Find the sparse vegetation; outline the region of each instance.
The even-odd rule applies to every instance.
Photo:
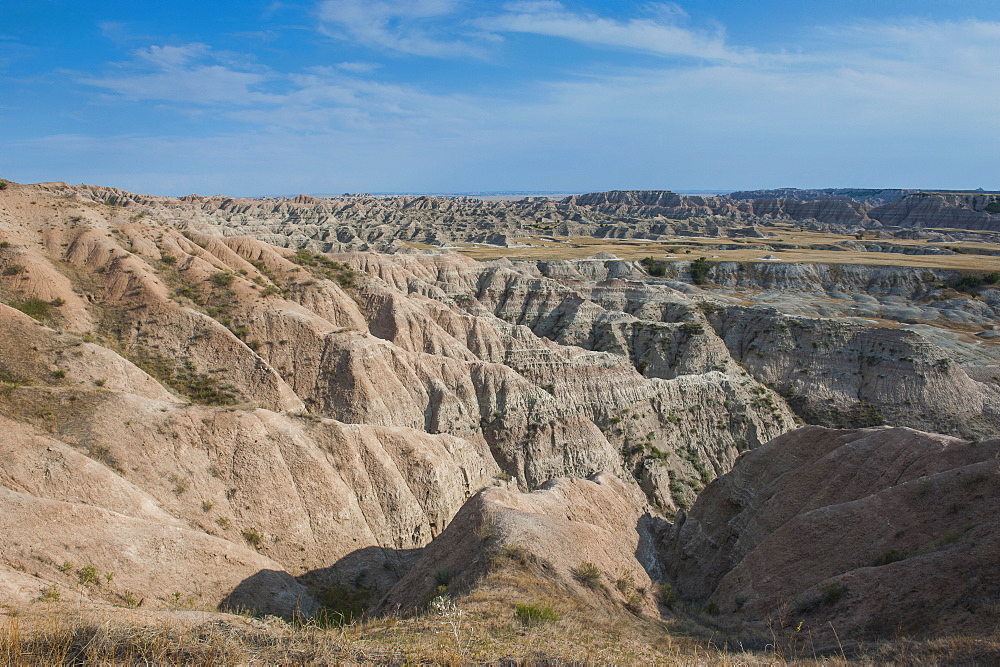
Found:
[[[78,580],[81,585],[96,584],[99,582],[99,578],[97,569],[93,565],[89,565],[82,568],[77,572]]]
[[[375,598],[374,591],[364,587],[353,587],[343,583],[334,584],[318,587],[311,587],[314,596],[321,608],[317,621],[322,626],[340,626],[352,623],[361,618],[367,608],[371,605]]]
[[[559,621],[559,617],[551,607],[531,604],[517,603],[515,606],[515,615],[518,620],[525,625],[530,626]]]
[[[573,576],[581,583],[589,588],[596,589],[603,586],[601,580],[602,574],[599,568],[594,564],[590,562],[582,562],[575,568],[572,571]]]
[[[635,589],[635,582],[634,577],[630,571],[623,571],[615,583],[617,589],[624,595],[628,595]]]
[[[230,272],[218,272],[210,275],[210,280],[215,287],[222,288],[230,287],[235,282],[235,275]]]
[[[104,464],[106,466],[121,475],[126,473],[118,460],[107,447],[99,444],[93,444],[88,453],[89,457]]]
[[[2,275],[7,276],[14,276],[23,273],[26,269],[23,265],[17,264],[11,264],[3,269]]]
[[[705,257],[700,257],[691,263],[690,270],[693,284],[700,285],[707,283],[707,275],[711,267],[711,265]]]
[[[169,478],[170,482],[174,485],[172,491],[174,495],[179,497],[187,491],[189,487],[188,483],[175,474],[171,474]]]
[[[643,268],[644,268],[649,275],[655,277],[663,277],[666,273],[667,263],[662,260],[657,260],[652,257],[646,257],[638,261]]]
[[[237,398],[233,386],[222,383],[207,374],[199,373],[191,362],[187,361],[177,366],[169,359],[153,354],[140,352],[139,354],[128,355],[134,363],[160,382],[195,403],[221,406],[237,404]]]
[[[874,567],[882,566],[907,559],[910,555],[903,551],[895,549],[891,549],[884,552],[872,562]]]
[[[262,548],[264,541],[264,535],[255,528],[251,527],[241,531],[241,534],[247,543],[256,549]]]
[[[292,258],[292,261],[302,266],[310,268],[314,275],[332,280],[345,289],[354,289],[357,285],[357,274],[349,265],[335,261],[322,254],[305,249],[299,249]]]
[[[834,605],[842,599],[847,594],[847,589],[845,585],[839,582],[835,582],[824,585],[821,589],[821,600],[823,604]]]
[[[52,583],[42,591],[39,600],[45,602],[58,602],[61,598],[61,594],[58,586],[54,583]],[[0,655],[2,655],[1,651]]]
[[[44,300],[32,297],[24,300],[14,300],[9,303],[10,306],[37,320],[44,322],[51,319],[51,310],[52,304]]]
[[[442,568],[436,571],[434,575],[434,583],[439,592],[445,592],[441,589],[446,589],[451,582],[454,573],[446,569]]]
[[[663,605],[669,608],[675,604],[677,600],[677,594],[671,583],[663,583],[660,587],[660,600]]]

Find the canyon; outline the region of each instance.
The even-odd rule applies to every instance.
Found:
[[[624,622],[642,637],[663,637],[662,620],[685,617],[763,652],[766,622],[786,642],[805,625],[817,647],[827,652],[904,632],[917,636],[990,635],[1000,606],[1000,577],[993,561],[1000,433],[1000,286],[989,272],[941,268],[934,253],[906,255],[924,266],[715,260],[701,274],[690,257],[637,261],[625,250],[564,259],[538,244],[530,254],[484,260],[424,246],[466,243],[501,248],[526,235],[680,241],[683,235],[784,234],[777,222],[847,232],[868,231],[890,246],[912,234],[936,234],[933,244],[996,241],[995,195],[895,191],[694,197],[665,192],[616,192],[522,201],[366,196],[245,200],[218,197],[153,197],[105,187],[6,183],[0,194],[0,519],[6,539],[0,551],[0,587],[9,609],[62,603],[151,614],[219,609],[296,619],[420,614],[431,601],[510,615],[510,600],[543,599],[604,629]]]

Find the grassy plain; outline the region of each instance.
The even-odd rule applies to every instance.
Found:
[[[635,260],[649,256],[659,259],[685,260],[703,256],[715,261],[778,261],[788,263],[829,263],[898,266],[991,272],[1000,270],[1000,244],[984,242],[929,242],[925,240],[877,239],[870,236],[860,241],[856,237],[799,230],[790,226],[773,226],[765,229],[776,234],[765,238],[728,238],[678,237],[663,241],[649,241],[634,239],[604,239],[577,236],[560,238],[548,234],[513,238],[513,242],[526,246],[508,248],[468,243],[454,243],[452,250],[479,260],[506,258],[524,260],[585,259],[601,251],[612,253],[622,259]],[[918,248],[924,247],[959,248],[962,253],[945,255],[917,255],[898,252],[870,252],[824,249],[819,246],[829,246],[845,241]],[[741,246],[733,249],[719,249],[714,246]],[[773,247],[778,246],[799,246],[795,248]],[[983,254],[994,251],[997,255]],[[774,259],[763,260],[767,255]],[[761,249],[769,245],[773,249]]]

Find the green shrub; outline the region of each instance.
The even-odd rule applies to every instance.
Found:
[[[263,545],[264,537],[262,533],[251,527],[244,530],[241,533],[246,542],[258,550]]]
[[[835,582],[826,585],[821,588],[821,601],[825,604],[834,605],[846,594],[847,590],[846,586],[839,582]]]
[[[453,573],[445,568],[439,568],[434,575],[434,581],[435,585],[438,589],[445,588],[449,585],[453,577]]]
[[[583,562],[571,571],[574,577],[581,583],[590,588],[596,589],[601,586],[601,571],[596,565],[590,562]]]
[[[12,276],[17,275],[25,271],[25,266],[18,264],[12,264],[8,266],[3,270],[3,276]]]
[[[515,606],[515,615],[518,620],[524,624],[529,626],[536,625],[547,622],[554,622],[558,621],[558,616],[552,608],[547,606],[540,606],[529,604],[517,603]]]
[[[671,607],[677,602],[677,594],[671,583],[663,583],[660,588],[660,601],[667,607]]]
[[[697,322],[686,322],[680,325],[680,330],[688,336],[696,336],[704,333],[704,328],[702,324]]]
[[[94,584],[98,583],[99,579],[98,573],[95,567],[91,565],[89,565],[80,569],[77,574],[80,584]]]
[[[696,285],[700,285],[706,283],[707,274],[711,267],[711,265],[705,257],[700,257],[692,262],[690,266],[690,270],[692,278],[692,282]]]
[[[61,596],[58,586],[54,583],[53,583],[42,591],[39,600],[45,602],[56,602],[60,600]]]
[[[627,596],[635,587],[635,582],[634,577],[631,572],[623,571],[619,578],[615,582],[616,587],[622,594]]]
[[[992,201],[987,205],[985,210],[990,213],[1000,213],[1000,201]]]
[[[235,279],[234,273],[226,272],[218,272],[210,275],[210,281],[217,287],[223,288],[224,287],[228,287],[232,285]]]
[[[643,606],[643,598],[635,592],[627,596],[624,606],[631,612],[637,615],[641,614]]]
[[[973,275],[966,275],[959,279],[955,286],[956,290],[967,292],[979,286],[981,282],[981,278]]]
[[[281,289],[274,285],[267,285],[260,293],[261,297],[265,298],[272,295],[281,295],[282,293]]]
[[[652,257],[645,257],[639,261],[640,265],[644,268],[649,275],[655,277],[663,277],[666,273],[667,263],[662,260],[657,260]]]

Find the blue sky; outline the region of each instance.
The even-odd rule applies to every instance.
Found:
[[[22,182],[58,180],[116,186],[147,193],[256,195],[341,192],[584,191],[628,188],[689,190],[776,187],[885,187],[1000,188],[1000,4],[995,0],[796,0],[644,2],[608,1],[345,0],[145,3],[117,1],[24,0],[6,5],[0,25],[0,176]]]

